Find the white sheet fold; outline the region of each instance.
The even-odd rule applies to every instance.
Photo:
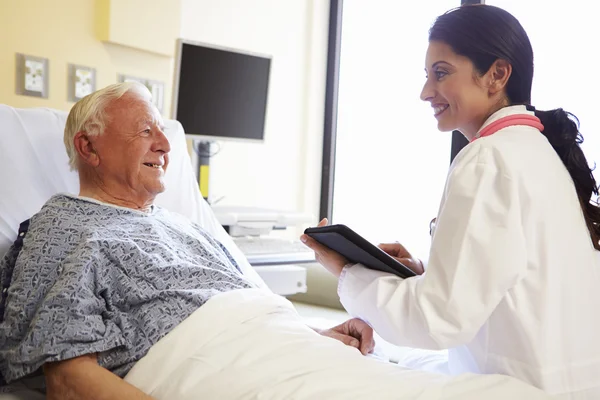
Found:
[[[216,295],[154,346],[146,356],[136,364],[125,379],[159,400],[226,399],[413,399],[452,399],[469,400],[522,399],[533,400],[550,398],[537,390],[510,377],[467,375],[452,377],[419,371],[408,370],[374,358],[362,356],[359,351],[334,340],[317,334],[303,323],[289,301],[266,291],[257,289],[243,289]]]

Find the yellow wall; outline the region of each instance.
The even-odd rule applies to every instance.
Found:
[[[163,110],[165,116],[170,116],[173,62],[173,57],[157,54],[163,52],[165,45],[163,40],[154,53],[126,46],[103,42],[98,39],[98,24],[97,11],[99,4],[108,0],[0,0],[0,103],[6,104],[16,107],[49,107],[68,111],[73,104],[67,100],[68,63],[72,63],[96,68],[96,87],[100,88],[116,82],[119,73],[165,82],[165,104]],[[45,99],[15,94],[16,52],[49,59],[49,97]],[[157,14],[154,10],[150,13],[147,6],[138,10],[128,7],[135,13],[126,19],[134,29],[127,27],[118,30],[120,40],[127,42],[127,35],[131,35],[128,41],[132,43],[148,43],[139,39],[145,35],[156,35],[161,29],[161,21],[153,21]],[[169,20],[169,31],[167,36],[171,36],[175,28],[179,26],[179,20]],[[180,8],[178,0],[172,0],[168,3],[176,8],[178,15]],[[125,3],[138,4],[139,0],[117,0]],[[161,1],[162,6],[167,7],[166,1]],[[170,10],[167,15],[176,15]]]
[[[108,5],[109,9],[104,22],[108,22],[108,27],[103,31],[107,36],[104,40],[153,52],[172,57],[175,52],[174,40],[179,36],[180,30],[181,11],[179,0],[97,0],[99,7],[104,8]]]

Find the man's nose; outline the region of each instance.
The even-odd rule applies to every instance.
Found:
[[[154,151],[159,151],[165,153],[169,153],[170,151],[170,143],[164,132],[160,129],[157,130],[156,138],[153,148]]]

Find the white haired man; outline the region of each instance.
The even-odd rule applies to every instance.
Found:
[[[3,318],[0,324],[0,369],[7,382],[44,372],[49,399],[147,399],[147,395],[122,379],[150,348],[212,297],[220,293],[255,286],[243,274],[227,249],[196,225],[185,219],[153,205],[156,195],[164,190],[164,175],[169,163],[169,142],[164,134],[161,116],[150,101],[150,94],[141,84],[121,83],[99,90],[76,103],[68,116],[64,140],[71,167],[79,172],[80,196],[61,194],[53,196],[31,220],[26,239],[14,265]],[[321,333],[358,348],[364,354],[371,352],[374,346],[372,329],[361,320],[355,319]],[[6,274],[8,265],[0,265],[2,273]]]

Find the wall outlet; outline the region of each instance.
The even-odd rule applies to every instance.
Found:
[[[71,64],[69,64],[68,77],[68,94],[69,100],[75,102],[92,93],[96,90],[96,72],[94,68]]]
[[[49,62],[47,58],[43,58],[17,53],[16,56],[16,94],[45,98],[48,98],[48,82],[49,78],[48,74],[49,66]]]

